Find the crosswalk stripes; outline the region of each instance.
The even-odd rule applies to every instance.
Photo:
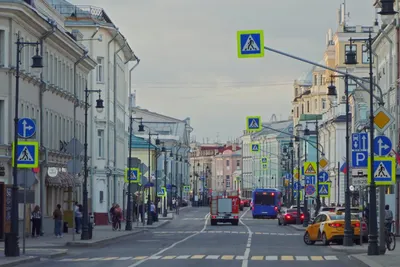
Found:
[[[66,262],[103,261],[127,261],[150,260],[243,260],[246,258],[242,255],[166,255],[162,256],[144,256],[122,257],[107,257],[85,258],[67,258],[58,260],[62,262]],[[337,256],[330,255],[324,256],[307,256],[285,255],[272,255],[264,256],[258,255],[254,255],[247,258],[250,261],[335,261],[339,260]]]
[[[196,231],[155,231],[151,233],[158,234],[194,234],[198,233],[205,234],[248,234],[248,232],[244,231],[202,231],[204,232]],[[257,235],[265,235],[284,236],[298,236],[303,235],[300,233],[278,233],[272,232],[274,233],[264,232],[255,232],[252,234]]]

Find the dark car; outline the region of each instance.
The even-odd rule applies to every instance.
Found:
[[[186,199],[182,199],[181,204],[182,207],[184,207],[188,206],[188,201]]]
[[[277,217],[278,221],[278,225],[296,224],[297,214],[297,209],[285,209],[287,210],[282,210],[279,212]],[[300,216],[300,220],[302,224],[304,220],[304,215],[302,211],[301,211]]]
[[[250,207],[250,201],[252,200],[243,198],[242,200],[243,202],[243,207]]]

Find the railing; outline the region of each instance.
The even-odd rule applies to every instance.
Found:
[[[90,6],[78,5],[60,5],[52,4],[53,8],[55,8],[59,13],[65,17],[78,18],[89,18],[94,19],[100,21],[110,22],[105,14],[103,9],[99,7]]]

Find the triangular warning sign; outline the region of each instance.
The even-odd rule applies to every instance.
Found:
[[[259,127],[257,120],[253,119],[253,121],[252,119],[249,125],[249,128],[254,129],[258,129]]]
[[[260,49],[254,40],[255,39],[251,36],[253,35],[249,35],[249,36],[246,42],[242,48],[242,51],[260,51]]]
[[[391,177],[391,176],[387,170],[385,166],[381,161],[380,163],[374,174],[374,178],[386,178]]]
[[[311,163],[310,163],[306,169],[305,172],[305,174],[315,174],[316,172],[316,171]]]
[[[21,153],[18,158],[17,161],[22,162],[20,161],[25,161],[30,162],[34,161],[34,160],[27,146],[26,146],[22,149]]]
[[[320,192],[318,192],[322,195],[328,195],[328,185],[321,185]]]

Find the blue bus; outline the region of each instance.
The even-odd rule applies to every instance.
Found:
[[[269,188],[265,189],[255,189],[252,193],[252,206],[251,206],[253,218],[262,217],[273,218],[275,219],[282,204],[281,199],[282,201],[282,193],[278,189]]]

